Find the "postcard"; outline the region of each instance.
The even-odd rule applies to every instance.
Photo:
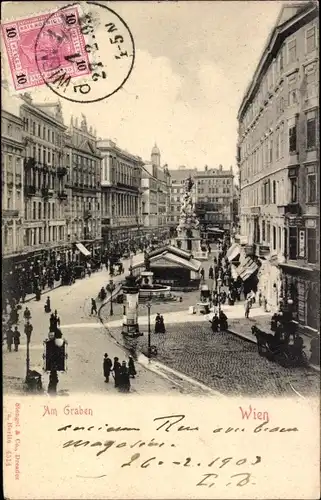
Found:
[[[4,497],[13,500],[140,499],[317,499],[320,495],[320,391],[319,124],[319,39],[318,6],[315,2],[226,1],[130,2],[91,1],[3,2],[1,34],[3,68],[1,85],[2,207],[2,271],[3,447]]]

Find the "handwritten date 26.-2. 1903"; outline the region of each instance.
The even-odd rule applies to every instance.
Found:
[[[36,42],[36,59],[39,70],[47,86],[55,93],[64,98],[73,102],[90,103],[102,100],[110,96],[119,90],[127,80],[133,68],[135,53],[134,42],[130,31],[123,19],[105,5],[89,2],[85,2],[78,6],[78,15],[65,15],[65,8],[60,9],[60,16],[65,17],[63,37],[72,37],[72,30],[77,27],[85,41],[84,46],[69,54],[63,54],[65,59],[75,64],[77,68],[87,66],[88,71],[77,78],[71,78],[69,74],[61,68],[57,68],[48,75],[44,70],[44,57],[47,62],[53,55],[52,49],[44,55],[44,48],[41,44],[42,36],[48,29],[48,18],[44,24]]]

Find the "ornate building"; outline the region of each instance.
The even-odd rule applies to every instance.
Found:
[[[98,140],[98,147],[102,155],[101,179],[102,195],[102,231],[104,246],[107,248],[111,246],[113,242],[123,244],[127,244],[140,239],[142,222],[141,215],[140,192],[141,181],[142,159],[118,147],[115,142],[108,140]]]
[[[216,235],[215,231],[219,230],[217,234],[222,234],[222,230],[231,232],[233,225],[233,210],[234,188],[234,176],[232,166],[229,170],[224,170],[221,164],[218,168],[210,169],[206,165],[203,171],[197,171],[195,175],[195,185],[196,189],[195,194],[196,212],[201,224],[203,233],[210,239],[212,234]]]
[[[24,178],[24,226],[25,230],[24,243],[24,251],[43,255],[45,259],[51,255],[56,254],[68,249],[65,213],[67,198],[65,183],[67,174],[68,152],[65,148],[65,127],[63,120],[60,103],[52,103],[38,104],[33,102],[30,94],[23,94],[20,110],[23,126],[23,135],[25,143]]]
[[[3,259],[8,262],[23,250],[24,246],[23,224],[24,212],[23,173],[24,145],[22,137],[22,120],[19,115],[20,113],[20,103],[18,99],[9,95],[6,85],[2,85],[1,118],[1,164],[2,186],[2,253]]]
[[[72,242],[77,248],[76,252],[88,257],[89,251],[92,256],[100,255],[102,245],[101,228],[101,155],[97,145],[97,141],[96,134],[91,127],[88,128],[85,116],[83,115],[79,126],[78,120],[72,117],[66,140],[70,144],[71,152],[71,169],[67,184],[69,191],[69,208],[67,214],[67,223],[68,241]]]
[[[168,224],[169,220],[170,182],[170,174],[167,165],[161,166],[161,155],[156,143],[151,152],[151,161],[144,164],[142,171],[142,196],[141,200],[144,232],[152,238],[169,238],[169,231]]]
[[[306,2],[284,7],[270,36],[250,84],[247,89],[238,113],[239,131],[237,160],[240,171],[240,184],[241,240],[247,243],[246,252],[259,258],[262,264],[259,276],[259,288],[267,300],[270,308],[276,308],[280,300],[293,302],[294,315],[299,325],[307,332],[316,332],[319,328],[319,299],[320,295],[319,276],[319,141],[319,112],[318,91],[319,87],[318,22],[318,9],[316,4]]]

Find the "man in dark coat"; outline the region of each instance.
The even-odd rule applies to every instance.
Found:
[[[13,333],[13,340],[16,352],[18,351],[18,347],[20,343],[20,337],[21,335],[19,331],[17,326],[15,326]]]
[[[161,318],[160,313],[157,313],[155,320],[155,327],[154,332],[156,333],[160,333],[161,329]]]
[[[118,357],[114,357],[114,363],[112,371],[114,372],[115,387],[119,387],[120,379],[120,372],[121,366],[119,362],[119,358]]]
[[[92,298],[91,301],[91,315],[95,314],[93,313],[97,314],[97,307],[96,302],[94,298]]]
[[[30,342],[31,336],[33,330],[33,326],[32,325],[28,320],[24,328],[24,332],[26,335],[28,344]]]
[[[108,383],[109,381],[110,373],[112,369],[112,362],[107,353],[104,354],[103,367],[103,371],[105,379],[105,382]]]
[[[129,356],[128,366],[129,372],[129,374],[131,378],[135,378],[136,374],[136,371],[134,361],[132,356]]]
[[[11,326],[9,326],[9,328],[7,330],[6,340],[7,342],[8,351],[11,352],[11,350],[13,342],[13,331]]]

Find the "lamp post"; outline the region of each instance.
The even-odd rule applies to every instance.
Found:
[[[115,285],[113,281],[114,280],[110,280],[109,284],[107,286],[107,290],[109,291],[110,295],[110,316],[113,316],[113,295],[112,297],[113,292],[115,289]]]
[[[221,301],[220,296],[222,281],[221,274],[219,274],[217,281],[217,289],[218,301],[219,315],[221,311]]]
[[[30,348],[29,350],[30,344],[30,336],[27,335],[27,343],[26,360],[26,384],[28,381],[28,377],[30,369]]]
[[[148,310],[148,358],[150,361],[151,355],[151,331],[150,316],[151,304],[149,300],[146,305],[146,306]]]

